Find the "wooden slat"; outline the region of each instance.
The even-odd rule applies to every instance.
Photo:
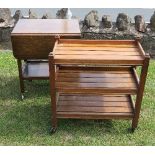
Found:
[[[61,77],[63,78],[59,78],[58,77],[57,82],[77,82],[81,83],[79,82],[84,83],[112,83],[116,82],[127,83],[133,83],[134,81],[133,79],[129,78],[67,78]]]
[[[137,59],[132,60],[134,59],[112,59],[114,60],[110,59],[109,60],[105,59],[101,59],[95,60],[85,59],[81,60],[83,59],[56,59],[55,62],[55,64],[70,65],[97,65],[95,66],[100,65],[118,65],[116,66],[121,65],[142,65],[143,63],[143,59],[135,60]]]
[[[115,55],[85,55],[87,56],[79,55],[55,55],[55,60],[67,60],[65,61],[70,60],[80,60],[78,61],[83,60],[95,60],[93,61],[97,60],[95,61],[100,60],[142,60],[144,59],[140,56],[131,56]]]
[[[76,72],[70,73],[72,72],[64,73],[66,72],[62,73],[60,72],[59,74],[58,72],[58,77],[61,77],[59,78],[64,77],[72,77],[79,78],[77,77],[81,78],[86,77],[94,78],[92,77],[97,78],[117,78],[121,77],[119,78],[124,77],[126,77],[131,78],[132,76],[132,74],[126,73],[122,74],[120,73],[116,73],[102,72],[101,73],[97,72],[96,73],[94,72],[95,73],[91,72],[90,73],[88,72],[78,72],[80,73]]]
[[[135,95],[137,92],[137,88],[129,88],[131,89],[127,88],[106,88],[102,89],[101,87],[101,89],[97,88],[91,88],[93,89],[86,88],[88,89],[81,88],[83,89],[79,88],[73,89],[69,88],[69,90],[66,86],[66,88],[59,87],[61,88],[57,88],[56,90],[62,93],[67,93],[71,94],[70,93],[86,94],[90,93],[99,95],[97,94],[109,94],[107,95],[112,94],[116,94],[114,95],[119,94],[128,94]]]
[[[101,72],[102,71],[111,71],[109,72],[114,71],[123,71],[125,73],[124,71],[129,71],[131,70],[131,66],[107,66],[95,67],[91,67],[93,66],[89,67],[84,65],[85,66],[66,66],[62,65],[64,66],[59,66],[59,70],[60,68],[59,72],[73,72],[71,73],[76,72],[87,71],[87,72],[91,71],[90,72],[96,71],[94,72],[99,71]]]
[[[86,112],[88,113],[73,112],[57,112],[57,118],[67,118],[82,119],[132,119],[134,114],[132,113],[92,113],[92,112],[90,113]]]
[[[87,101],[85,104],[84,101],[59,101],[58,106],[60,105],[61,106],[75,106],[75,105],[79,107],[79,106],[82,107],[80,106],[85,107],[104,107],[102,106],[107,107],[117,107],[115,108],[120,107],[127,107],[129,108],[130,106],[128,102],[122,102],[120,101],[118,105],[117,103],[119,102],[106,102],[92,101]],[[98,104],[95,103],[97,102]]]
[[[137,64],[141,64],[139,65],[143,64],[143,58],[140,56],[131,56],[109,55],[84,55],[86,56],[82,55],[55,55],[55,63],[58,64],[97,64],[95,65],[100,64],[116,64],[114,65],[118,64],[116,65],[123,64],[134,64],[132,65]]]
[[[132,109],[127,107],[115,107],[117,106],[111,107],[95,107],[97,106],[93,107],[88,106],[90,107],[79,106],[81,107],[75,106],[65,106],[61,105],[60,107],[58,104],[57,109],[57,111],[61,111],[64,112],[62,111],[69,112],[88,112],[103,113],[118,113],[122,112],[126,113],[127,112],[131,113],[132,111]]]
[[[82,51],[87,51],[91,50],[98,51],[110,51],[117,52],[115,51],[120,52],[137,52],[139,49],[136,47],[125,48],[127,47],[116,48],[115,46],[107,46],[99,45],[95,46],[91,45],[87,46],[89,45],[86,46],[86,45],[77,46],[79,45],[75,46],[76,45],[72,46],[71,45],[69,46],[66,45],[62,46],[58,45],[56,48],[57,51],[63,50],[66,51],[66,50],[68,51],[72,50],[70,51],[77,51],[75,50]]]
[[[60,50],[62,51],[56,51],[56,55],[68,55],[66,56],[73,55],[87,55],[85,56],[90,55],[95,55],[93,56],[98,55],[103,55],[101,56],[106,55],[111,55],[115,54],[113,55],[126,56],[140,56],[140,54],[136,52],[122,52],[124,51],[120,52],[106,51],[70,51],[66,50],[68,51],[64,51]]]
[[[129,98],[124,95],[125,96],[120,95],[122,96],[116,96],[108,95],[110,96],[102,95],[95,95],[89,94],[85,95],[81,94],[75,94],[77,95],[73,94],[61,94],[60,98],[59,96],[59,101],[83,101],[83,102],[87,101],[91,101],[94,102],[92,101],[100,102],[104,102],[102,101],[109,102],[114,102],[115,100],[116,104],[118,102],[129,102]]]
[[[99,47],[110,48],[114,48],[114,47],[118,48],[116,47],[121,48],[127,48],[125,49],[130,48],[137,48],[136,44],[117,44],[119,43],[115,44],[106,44],[102,42],[103,43],[92,43],[88,44],[80,43],[82,44],[69,43],[71,44],[66,43],[62,44],[58,44],[57,48],[58,46],[58,48],[61,47],[59,48],[64,47]]]
[[[120,44],[125,45],[123,44],[131,45],[135,45],[136,44],[135,40],[83,40],[71,39],[67,40],[63,39],[60,39],[59,44],[103,44],[118,45],[122,45]]]
[[[111,83],[83,83],[79,82],[81,83],[67,82],[57,82],[56,85],[57,88],[66,87],[69,89],[70,88],[74,89],[78,88],[85,89],[89,89],[87,88],[91,89],[95,88],[96,89],[113,88],[113,89],[118,88],[125,88],[123,87],[127,88],[131,89],[129,88],[134,88],[136,89],[135,83],[113,83],[115,82]]]
[[[131,74],[131,71],[128,67],[127,71],[125,67],[125,71],[122,67],[122,70],[114,70],[119,68],[112,68],[111,70],[111,67],[103,68],[91,67],[89,68],[88,66],[88,68],[84,66],[85,67],[78,67],[73,70],[72,67],[75,67],[73,66],[69,69],[68,67],[66,70],[64,66],[61,67],[65,69],[61,70],[60,68],[59,73],[68,73],[68,74],[72,73],[76,73],[81,75],[81,73],[84,74],[88,74],[86,73],[91,74],[95,74],[93,73],[98,74]],[[90,70],[87,70],[88,69]]]
[[[100,84],[95,84],[93,85],[92,83],[88,85],[84,84],[72,84],[68,85],[64,84],[57,84],[56,87],[58,91],[68,93],[93,93],[98,94],[100,93],[111,94],[109,93],[114,94],[133,94],[137,93],[137,88],[134,84],[130,85],[125,85],[124,83],[120,84],[109,83],[111,84],[106,84],[106,87],[103,83],[102,85]]]

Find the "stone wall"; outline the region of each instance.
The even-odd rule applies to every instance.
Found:
[[[1,27],[0,30],[0,42],[5,42],[10,41],[10,36],[11,32],[13,29],[13,27]]]
[[[150,18],[150,23],[146,23],[141,15],[136,15],[135,18],[135,22],[131,24],[131,20],[129,16],[123,13],[118,14],[118,16],[116,20],[116,22],[112,22],[110,16],[108,15],[103,15],[101,20],[99,18],[97,10],[93,10],[87,14],[83,20],[79,21],[81,31],[82,35],[82,38],[87,39],[117,39],[115,40],[122,39],[134,39],[137,37],[141,38],[141,42],[143,47],[146,52],[149,52],[152,57],[155,57],[155,12]],[[37,14],[36,13],[29,10],[29,17],[23,17],[22,12],[19,10],[16,11],[14,16],[12,18],[10,11],[7,9],[0,9],[0,45],[10,42],[10,34],[13,28],[20,18],[31,18],[35,19],[37,18]],[[56,18],[66,18],[67,16],[67,9],[59,9],[56,15]],[[44,14],[42,18],[43,19],[47,19],[52,18],[50,14]],[[11,49],[11,46],[7,47]],[[73,17],[71,18],[77,18],[75,17],[71,16]],[[7,18],[7,20],[4,19]]]

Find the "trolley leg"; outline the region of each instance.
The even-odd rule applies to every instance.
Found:
[[[143,64],[141,72],[139,85],[138,92],[136,99],[135,109],[135,113],[134,117],[132,121],[132,130],[134,131],[137,127],[140,113],[142,98],[143,98],[143,94],[146,80],[147,74],[149,63],[149,59],[150,59],[149,55],[146,55],[146,57],[144,61],[144,64]]]
[[[24,82],[22,72],[22,63],[20,59],[17,59],[18,68],[19,76],[20,87],[21,97],[22,101],[24,98],[24,93],[25,89],[24,86]]]
[[[55,67],[53,56],[54,55],[50,55],[49,58],[49,72],[50,78],[49,76],[50,82],[50,91],[51,101],[51,105],[52,117],[51,119],[52,127],[50,132],[52,133],[56,133],[55,132],[57,128],[57,124],[56,109],[56,96],[55,81],[55,70],[56,72]]]

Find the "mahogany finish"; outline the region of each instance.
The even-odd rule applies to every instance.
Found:
[[[52,119],[52,131],[56,132],[55,131],[57,126],[57,119],[60,118],[94,119],[132,119],[132,131],[137,127],[145,84],[149,62],[149,56],[145,54],[139,42],[134,40],[83,40],[69,39],[67,40],[63,39],[59,39],[56,43],[52,53],[49,54],[50,77],[51,91]],[[140,80],[136,72],[136,66],[142,66],[142,70]],[[132,95],[136,95],[136,102],[133,102]],[[55,73],[55,77],[51,76]]]
[[[12,32],[12,34],[13,36],[18,35],[28,35],[30,34],[35,36],[37,35],[41,36],[40,35],[46,36],[44,35],[55,36],[56,34],[60,35],[65,36],[71,35],[76,36],[80,36],[80,34],[79,23],[77,19],[70,19],[72,20],[64,19],[20,19],[16,25],[16,26]]]
[[[137,45],[135,41],[121,41],[117,40],[105,41],[98,40],[94,41],[82,40],[69,40],[67,41],[62,39],[59,43],[55,49],[54,54],[55,52],[55,63],[58,64],[83,64],[94,65],[92,64],[98,65],[102,64],[101,65],[105,64],[106,65],[110,64],[125,65],[142,65],[144,57],[140,49]]]
[[[79,27],[79,23],[77,19],[68,20],[66,19],[20,19],[17,23],[13,30],[11,34],[11,37],[13,52],[14,57],[18,60],[19,77],[22,96],[23,96],[24,90],[24,82],[23,80],[45,79],[49,79],[48,66],[48,61],[42,61],[42,59],[44,59],[48,60],[48,55],[53,49],[55,42],[56,38],[70,39],[75,38],[73,39],[77,39],[81,38],[80,28]],[[31,60],[31,59],[35,59],[36,60]],[[24,60],[24,64],[23,62],[22,60]]]
[[[50,53],[53,49],[55,41],[55,37],[57,36],[63,38],[80,38],[81,36],[78,20],[72,19],[74,20],[60,19],[20,19],[13,30],[11,34],[12,45],[13,47],[13,52],[14,56],[18,59],[47,59],[48,57],[49,51]]]

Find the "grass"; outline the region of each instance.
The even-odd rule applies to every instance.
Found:
[[[127,129],[131,126],[131,121],[121,120],[104,120],[99,122],[91,120],[69,120],[65,119],[59,120],[59,124],[57,132],[53,135],[49,135],[50,123],[50,118],[51,114],[50,109],[49,82],[47,81],[40,81],[26,82],[26,89],[29,91],[26,93],[26,97],[23,102],[19,99],[19,84],[17,66],[16,61],[11,52],[1,52],[0,55],[0,145],[67,145],[102,145],[111,146],[118,145],[116,146],[125,145],[155,145],[155,61],[151,60],[149,70],[145,91],[142,107],[140,119],[138,128],[133,134],[129,133]]]

